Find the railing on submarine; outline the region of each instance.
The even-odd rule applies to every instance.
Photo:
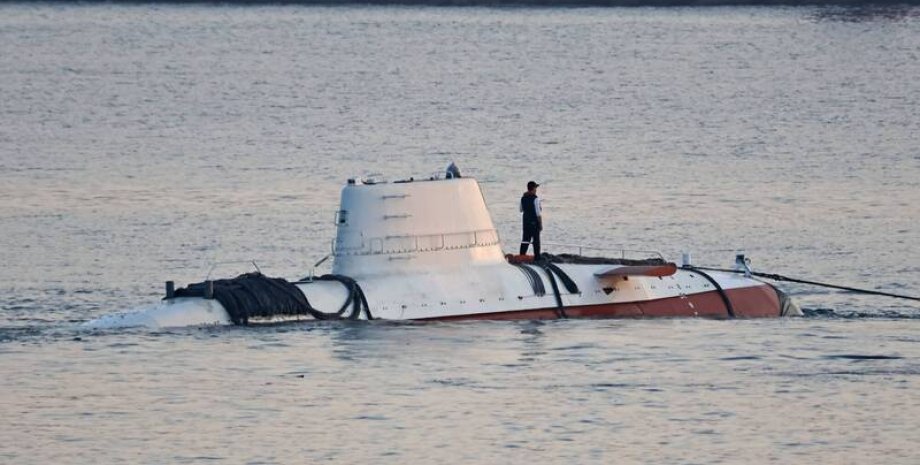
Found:
[[[334,256],[349,255],[375,255],[395,253],[423,252],[491,246],[500,244],[501,240],[498,231],[494,229],[483,229],[456,233],[413,235],[393,235],[370,238],[360,238],[360,242],[349,246],[343,245],[336,239],[331,240],[331,252]]]
[[[331,241],[331,252],[332,256],[351,255],[375,255],[395,253],[426,252],[450,249],[457,249],[498,245],[501,241],[498,231],[494,229],[485,229],[457,233],[414,235],[395,235],[371,238],[361,238],[359,243],[349,246],[342,245],[336,238]],[[544,246],[564,247],[577,250],[577,255],[584,255],[585,251],[593,251],[605,253],[614,253],[621,258],[640,255],[665,259],[664,255],[656,250],[646,250],[617,247],[606,247],[582,244],[547,242],[542,242]]]

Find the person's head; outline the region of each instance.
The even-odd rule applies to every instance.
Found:
[[[536,193],[536,190],[539,186],[539,184],[533,181],[529,181],[527,184],[527,191],[531,193]]]

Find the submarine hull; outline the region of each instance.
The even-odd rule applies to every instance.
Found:
[[[560,265],[559,269],[570,279],[575,293],[558,284],[554,289],[550,282],[552,274],[535,267],[531,276],[536,276],[543,291],[535,292],[535,283],[513,265],[480,268],[477,273],[434,273],[380,277],[362,282],[367,298],[367,308],[350,319],[414,320],[421,321],[521,320],[640,318],[766,318],[799,315],[783,304],[785,297],[771,285],[737,275],[713,273],[705,280],[698,271],[679,269],[669,276],[613,275],[609,266],[585,265]],[[182,297],[165,300],[148,308],[104,317],[87,323],[86,327],[103,328],[142,326],[152,328],[233,324],[233,319],[217,299],[200,297]],[[296,288],[312,306],[326,314],[349,305],[346,288],[333,281],[296,282]],[[307,312],[301,315],[280,315],[276,317],[249,319],[247,324],[316,319]]]

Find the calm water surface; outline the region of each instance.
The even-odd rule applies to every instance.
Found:
[[[648,463],[918,463],[916,432],[920,425],[920,306],[906,302],[785,285],[813,317],[775,321],[586,321],[444,324],[283,325],[274,327],[97,332],[75,330],[78,322],[157,300],[166,278],[182,283],[202,279],[213,263],[255,259],[267,274],[297,278],[328,251],[339,190],[345,178],[378,173],[388,179],[437,173],[452,160],[480,182],[507,249],[517,237],[517,199],[527,179],[539,180],[547,214],[546,241],[659,250],[673,258],[689,250],[699,264],[724,265],[742,248],[762,271],[912,295],[920,295],[920,14],[911,8],[876,15],[814,9],[506,9],[80,6],[2,4],[0,8],[0,413],[0,462],[7,463]],[[224,276],[246,271],[246,264],[223,264],[214,273]]]

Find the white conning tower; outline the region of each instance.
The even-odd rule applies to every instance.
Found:
[[[337,219],[337,236],[333,247],[334,257],[333,272],[358,279],[379,274],[443,271],[466,267],[504,263],[498,234],[495,229],[478,184],[472,177],[433,180],[367,184],[352,179],[343,189]]]

